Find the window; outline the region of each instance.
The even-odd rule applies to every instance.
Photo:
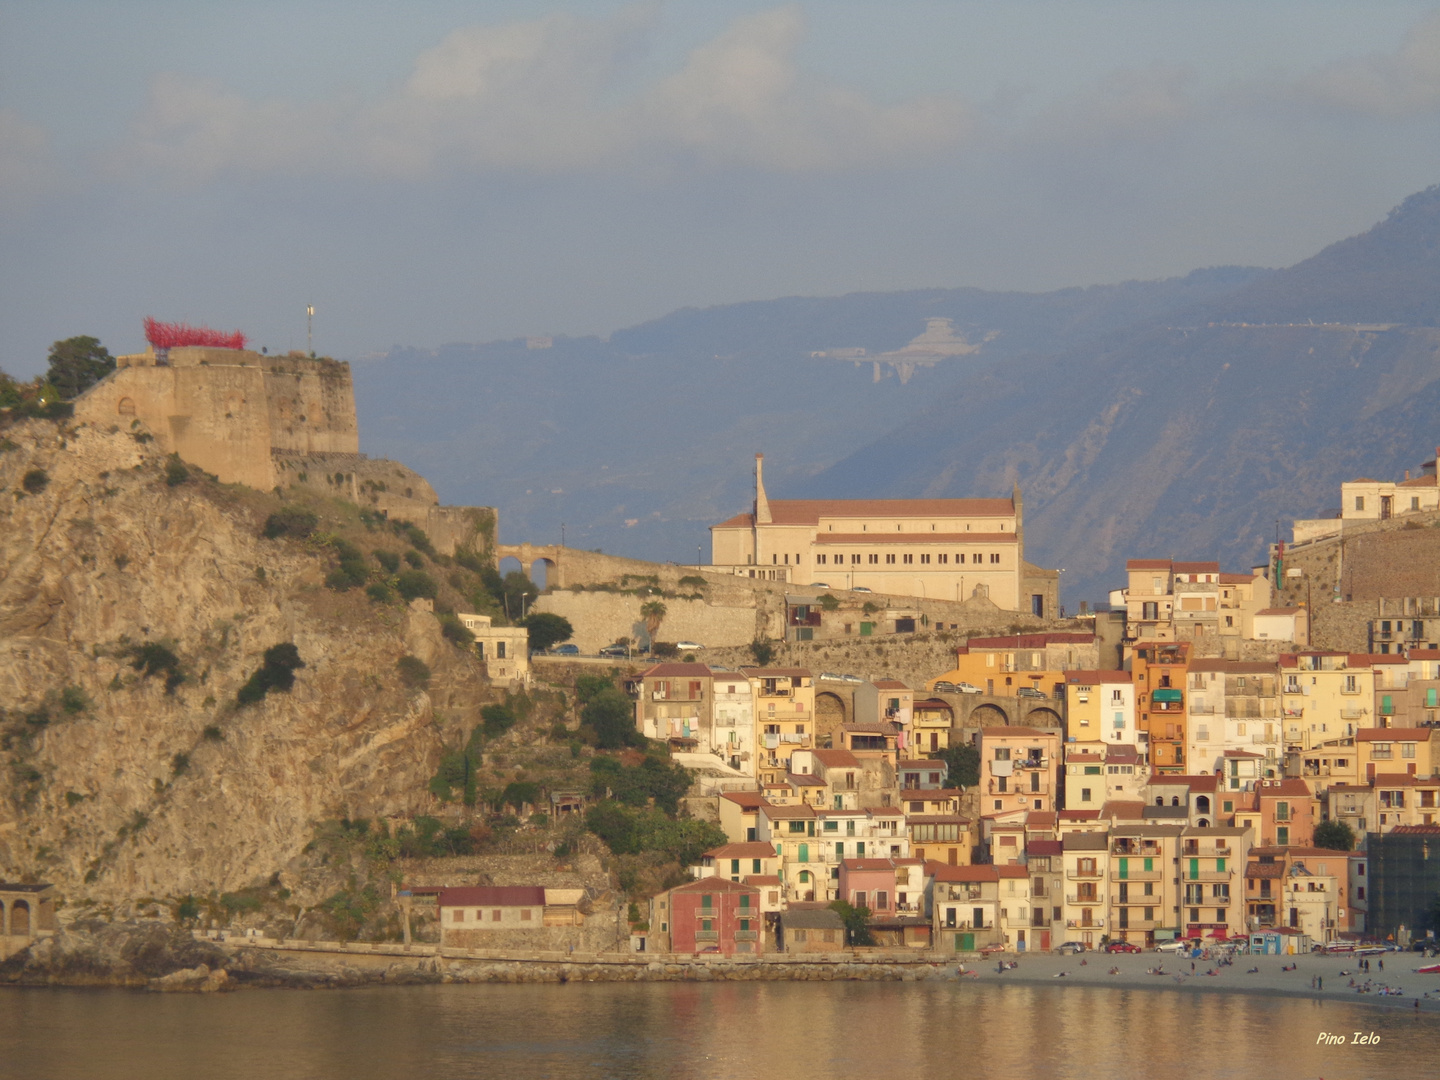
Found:
[[[828,556],[822,553],[817,555],[816,560],[818,565],[826,565]]]
[[[522,909],[520,915],[521,921],[532,921],[532,911],[529,909]]]
[[[1354,503],[1354,509],[1357,511],[1363,511],[1365,508],[1365,501],[1364,496],[1355,496]]]
[[[999,564],[1001,561],[1001,557],[999,553],[991,553],[988,561],[992,564]]]
[[[886,564],[894,564],[896,560],[895,554],[891,553],[886,553],[885,560]]]
[[[496,655],[496,659],[506,659],[506,641],[498,641],[495,643]]]
[[[452,917],[452,921],[458,922],[465,921],[465,911],[462,909],[454,909]]]
[[[1092,789],[1088,788],[1083,788],[1081,791],[1081,802],[1088,802],[1092,800]]]
[[[945,553],[940,553],[937,557],[939,564],[947,564],[949,556]]]
[[[903,563],[908,565],[913,563],[913,554],[909,553],[903,554]]]
[[[1414,758],[1416,755],[1416,743],[1401,743],[1401,754],[1402,758]]]
[[[879,556],[875,553],[868,554],[868,564],[878,564],[879,560]],[[887,556],[887,561],[893,561],[893,556]]]
[[[955,556],[955,562],[958,564],[965,564],[965,555],[962,553],[957,553]]]
[[[861,558],[860,554],[856,553],[851,555],[850,560],[851,564],[856,565],[861,562]]]
[[[929,564],[931,561],[931,556],[928,554],[922,554],[920,557],[920,562],[923,564]]]
[[[492,922],[497,922],[501,921],[502,913],[500,909],[492,910],[491,919]]]

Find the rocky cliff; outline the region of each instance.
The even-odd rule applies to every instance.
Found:
[[[433,614],[324,588],[327,557],[313,542],[261,538],[262,525],[279,501],[246,488],[222,485],[194,471],[180,479],[140,431],[37,420],[11,426],[0,444],[0,750],[0,877],[52,880],[68,903],[118,908],[142,897],[168,898],[244,888],[280,876],[304,904],[321,886],[300,874],[298,858],[323,818],[407,815],[421,808],[442,747],[444,720],[471,717],[485,690],[475,661],[444,639]],[[303,663],[290,693],[272,692],[255,705],[237,706],[236,696],[268,647],[293,642]],[[397,674],[397,659],[413,653],[434,671],[428,690],[408,689]],[[147,643],[166,647],[178,663],[147,672],[136,650]]]

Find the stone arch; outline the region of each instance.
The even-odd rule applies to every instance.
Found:
[[[526,570],[525,566],[517,556],[508,555],[499,559],[497,565],[497,570],[502,578],[513,572],[525,574]]]
[[[542,555],[531,562],[528,573],[530,580],[542,591],[556,584],[557,579],[556,575],[557,565],[553,559]]]
[[[847,722],[848,711],[844,700],[840,695],[830,691],[822,691],[815,694],[814,715],[817,746],[835,746],[834,737],[840,726]]]
[[[119,416],[132,417],[136,416],[136,405],[132,397],[125,396],[120,398],[117,404],[117,413]]]
[[[1209,797],[1205,795],[1199,795],[1196,799],[1196,811],[1203,814],[1208,814],[1211,809],[1211,805]]]
[[[1209,820],[1205,818],[1200,818],[1197,822],[1198,827],[1205,828],[1210,826]]]
[[[975,706],[971,711],[968,718],[968,726],[980,727],[1007,726],[1011,723],[1008,714],[998,705],[992,702],[985,702]]]
[[[1030,710],[1026,716],[1026,722],[1032,726],[1047,727],[1063,727],[1063,722],[1059,714],[1051,708],[1042,706]]]
[[[15,900],[11,902],[10,919],[10,934],[17,936],[30,936],[32,929],[32,921],[30,905],[24,900]]]
[[[1171,807],[1177,807],[1181,805],[1180,800],[1178,796],[1172,796],[1171,803]]]

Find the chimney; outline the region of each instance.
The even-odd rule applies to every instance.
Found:
[[[755,469],[756,489],[754,519],[756,524],[772,524],[772,518],[768,501],[763,482],[763,453],[757,453]]]

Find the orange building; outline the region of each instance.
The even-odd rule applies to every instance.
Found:
[[[1186,725],[1185,687],[1190,655],[1190,643],[1181,641],[1140,641],[1133,646],[1132,672],[1134,677],[1138,728],[1151,768],[1159,774],[1184,774],[1188,764],[1185,759],[1187,734]]]

